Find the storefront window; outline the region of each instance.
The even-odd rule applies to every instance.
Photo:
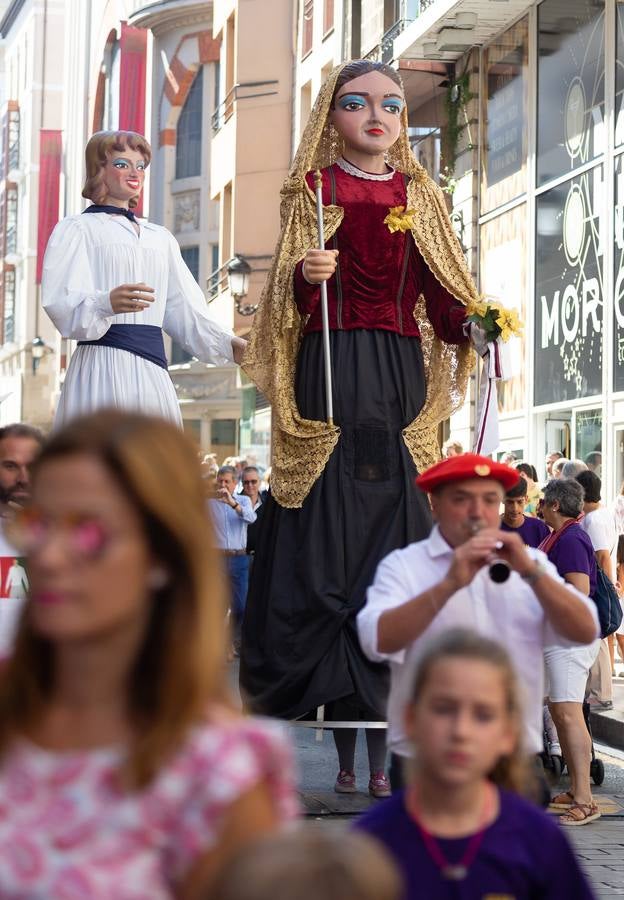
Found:
[[[538,7],[538,80],[537,177],[540,185],[577,168],[603,153],[605,148],[604,103],[604,3],[599,0],[568,0],[564,5],[558,0],[545,0]]]
[[[614,379],[613,387],[614,391],[624,391],[624,156],[620,155],[615,160],[614,247]]]
[[[481,227],[480,238],[480,253],[481,291],[487,295],[499,299],[505,306],[517,309],[521,322],[526,319],[527,213],[525,203],[513,209],[491,220]],[[511,380],[499,383],[499,409],[503,414],[521,410],[525,404],[525,385],[524,366]],[[514,357],[524,359],[528,356],[524,339],[520,339],[520,343],[513,350]]]
[[[601,477],[602,461],[602,413],[600,409],[585,411],[578,411],[575,416],[575,458],[583,460],[591,470]]]
[[[536,405],[572,400],[601,393],[603,286],[602,261],[604,243],[602,231],[604,198],[602,165],[538,196],[536,207],[535,374],[534,399]]]
[[[615,147],[624,143],[624,2],[616,4],[616,63],[615,86],[616,95],[615,102]]]
[[[482,213],[486,213],[523,194],[526,190],[527,129],[526,122],[528,99],[528,17],[516,24],[497,39],[484,50],[483,66],[484,80],[482,91],[483,104],[482,117],[484,124],[484,141],[482,157]]]

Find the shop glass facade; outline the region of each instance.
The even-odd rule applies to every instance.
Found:
[[[480,289],[517,308],[526,325],[522,354],[523,372],[499,389],[499,405],[503,425],[510,420],[524,439],[525,455],[540,468],[546,453],[556,449],[585,460],[606,479],[602,498],[608,500],[616,491],[616,478],[624,472],[624,333],[624,0],[543,0],[481,50],[481,147],[479,245]],[[512,446],[513,434],[510,426],[501,446]]]

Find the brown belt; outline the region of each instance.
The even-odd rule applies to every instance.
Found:
[[[223,555],[228,556],[239,556],[246,555],[247,552],[246,549],[228,550],[230,549],[221,549],[220,551]]]

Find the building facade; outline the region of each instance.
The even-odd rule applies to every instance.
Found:
[[[57,164],[60,158],[63,115],[63,80],[58,61],[63,58],[65,43],[64,20],[64,0],[48,0],[43,4],[27,0],[14,0],[5,4],[0,26],[0,424],[26,419],[35,425],[46,426],[50,420],[50,401],[55,385],[54,353],[50,352],[56,341],[55,329],[40,309],[41,270],[47,225],[58,216],[60,183]]]
[[[259,53],[256,37],[264,27],[262,0],[237,5],[186,0],[102,0],[98,3],[79,0],[12,0],[0,3],[0,113],[2,117],[0,161],[0,329],[0,422],[22,419],[49,426],[74,344],[61,338],[40,308],[40,267],[48,236],[57,219],[81,212],[86,204],[81,195],[84,176],[84,145],[94,130],[124,128],[145,133],[153,147],[153,159],[147,178],[141,212],[172,230],[216,320],[239,333],[247,332],[253,317],[247,314],[254,308],[279,228],[279,187],[289,165],[293,27],[289,0],[279,0],[280,26]],[[247,408],[258,404],[235,366],[217,368],[198,363],[169,341],[170,370],[179,397],[186,429],[205,450],[211,447],[222,457],[238,452],[243,398]],[[232,298],[226,271],[237,251],[249,261],[252,270],[247,297]],[[269,83],[269,91],[258,90],[256,82]]]
[[[212,122],[212,144],[210,175],[210,193],[219,210],[219,243],[210,287],[212,306],[234,308],[234,325],[237,333],[244,335],[249,331],[279,233],[280,190],[290,165],[292,141],[291,127],[294,44],[297,32],[294,0],[271,0],[270,4],[256,0],[214,0],[213,37],[220,47],[216,107]],[[255,454],[258,462],[268,466],[270,451],[270,412],[266,400],[240,372],[243,400],[240,435],[241,447]],[[248,275],[248,285],[243,296],[233,296],[228,271],[241,260]]]
[[[606,497],[616,494],[624,477],[624,317],[622,306],[624,276],[623,183],[624,6],[614,0],[542,0],[541,4],[512,0],[495,4],[435,0],[394,38],[392,56],[399,68],[423,72],[424,67],[444,66],[443,90],[447,126],[454,125],[456,208],[463,205],[462,229],[470,228],[480,289],[517,308],[526,325],[517,375],[500,389],[501,447],[533,462],[542,470],[545,455],[554,450],[585,460],[604,477]],[[411,106],[410,118],[419,116],[418,108]]]

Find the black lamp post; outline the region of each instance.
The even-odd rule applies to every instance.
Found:
[[[257,305],[243,304],[242,300],[248,293],[251,267],[247,261],[243,256],[236,254],[227,265],[228,278],[230,291],[235,301],[237,311],[244,316],[253,315],[257,309]]]
[[[32,358],[32,374],[36,375],[40,361],[48,350],[50,349],[40,336],[38,334],[31,342],[30,346]]]

